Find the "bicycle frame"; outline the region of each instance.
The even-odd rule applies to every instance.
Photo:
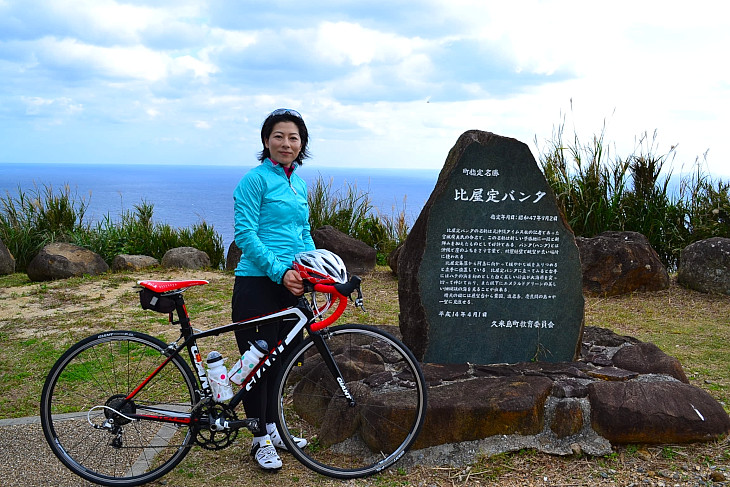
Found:
[[[235,409],[247,394],[301,332],[306,329],[314,341],[317,348],[334,377],[340,385],[344,397],[354,405],[352,397],[348,390],[342,375],[320,333],[325,328],[336,321],[343,313],[347,305],[347,296],[356,290],[358,294],[356,305],[362,306],[362,297],[359,287],[360,280],[356,276],[346,285],[330,285],[318,284],[307,286],[307,291],[314,291],[332,294],[338,301],[338,306],[330,316],[321,321],[316,321],[312,307],[305,297],[300,297],[297,305],[269,314],[198,332],[193,331],[181,289],[167,295],[175,300],[175,312],[178,317],[178,321],[173,321],[173,312],[169,314],[171,323],[180,325],[181,337],[164,352],[166,359],[126,397],[118,409],[123,409],[164,367],[185,349],[187,348],[190,361],[194,365],[198,381],[201,387],[198,401],[189,414],[165,410],[157,407],[141,407],[153,414],[133,413],[124,415],[130,419],[151,420],[165,423],[192,424],[194,411],[213,398],[202,359],[196,340],[220,335],[255,326],[263,326],[278,321],[296,321],[287,335],[270,349],[242,382],[240,390],[226,403],[228,409]],[[255,426],[252,422],[258,420],[253,418],[232,424],[227,421],[221,424],[215,423],[215,429],[239,428],[245,426]],[[179,339],[183,339],[182,344],[175,346]]]
[[[414,444],[425,420],[428,384],[414,354],[395,337],[378,327],[354,324],[326,328],[340,319],[350,298],[362,308],[359,277],[342,284],[313,284],[305,279],[305,296],[293,301],[294,305],[274,312],[203,331],[193,328],[184,302],[184,289],[209,283],[205,280],[141,281],[140,307],[169,315],[170,325],[179,326],[179,336],[168,342],[142,332],[122,330],[93,334],[72,345],[56,362],[46,378],[40,402],[41,420],[44,436],[56,457],[74,473],[91,482],[118,487],[147,484],[167,474],[180,463],[194,445],[213,452],[228,447],[237,439],[242,428],[257,434],[273,420],[277,435],[271,438],[273,448],[286,448],[295,458],[314,471],[332,478],[349,479],[376,474],[394,464]],[[276,321],[278,332],[253,368],[247,368],[240,388],[220,402],[209,379],[198,344],[208,349],[213,341],[204,339],[259,326],[273,326]],[[275,398],[273,417],[239,417],[236,410],[257,384],[260,389],[266,373],[278,375],[266,387]]]

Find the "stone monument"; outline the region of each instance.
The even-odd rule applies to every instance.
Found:
[[[412,229],[401,251],[398,262],[400,327],[405,342],[421,361],[435,363],[512,363],[528,361],[571,361],[578,356],[583,327],[584,307],[580,259],[574,236],[559,209],[555,198],[527,145],[517,140],[481,131],[468,131],[460,137],[450,152],[433,191]]]

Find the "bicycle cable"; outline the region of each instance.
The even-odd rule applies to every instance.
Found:
[[[105,406],[95,406],[90,409],[87,413],[87,420],[91,426],[97,429],[104,429],[108,427],[101,425],[97,425],[93,423],[90,417],[92,410],[99,409],[110,410],[116,415],[120,416],[130,422],[135,421],[135,419],[127,416],[119,411],[113,408],[103,405]],[[111,419],[113,424],[113,418],[107,418],[107,421],[103,422],[105,423]]]

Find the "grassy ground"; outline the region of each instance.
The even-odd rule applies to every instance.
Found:
[[[40,392],[46,374],[58,356],[71,344],[94,332],[113,329],[136,329],[170,341],[177,339],[177,328],[168,324],[166,316],[140,309],[134,286],[137,279],[208,278],[209,286],[190,288],[186,293],[187,306],[197,329],[228,323],[233,275],[221,271],[193,272],[156,270],[142,273],[118,274],[45,283],[32,283],[22,274],[0,277],[0,346],[4,352],[0,365],[0,419],[37,415]],[[290,457],[285,457],[285,468],[274,477],[253,467],[247,452],[248,440],[244,438],[226,450],[214,453],[195,448],[182,464],[162,481],[167,485],[186,486],[271,482],[281,485],[359,485],[392,486],[490,485],[688,485],[730,485],[730,471],[730,443],[728,439],[697,445],[622,446],[606,457],[555,457],[530,451],[511,453],[489,458],[475,457],[475,462],[467,468],[424,466],[396,469],[372,478],[349,482],[332,481],[309,472]],[[648,294],[636,294],[610,298],[586,298],[586,325],[603,327],[653,343],[681,361],[692,384],[707,390],[730,411],[730,368],[726,359],[730,337],[730,297],[714,296],[689,291],[673,284],[669,290]],[[397,283],[386,268],[379,268],[364,280],[367,315],[349,308],[343,321],[396,326],[398,310]],[[202,350],[218,349],[231,359],[236,353],[232,337],[219,337],[200,344]]]

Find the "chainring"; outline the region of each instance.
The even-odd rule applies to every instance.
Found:
[[[214,430],[213,426],[218,418],[223,421],[237,421],[238,418],[235,412],[218,404],[214,404],[207,407],[202,415],[208,417],[207,427],[202,425],[198,430],[197,435],[195,440],[198,445],[207,450],[220,450],[229,446],[238,437],[238,429],[229,429],[221,431]]]

